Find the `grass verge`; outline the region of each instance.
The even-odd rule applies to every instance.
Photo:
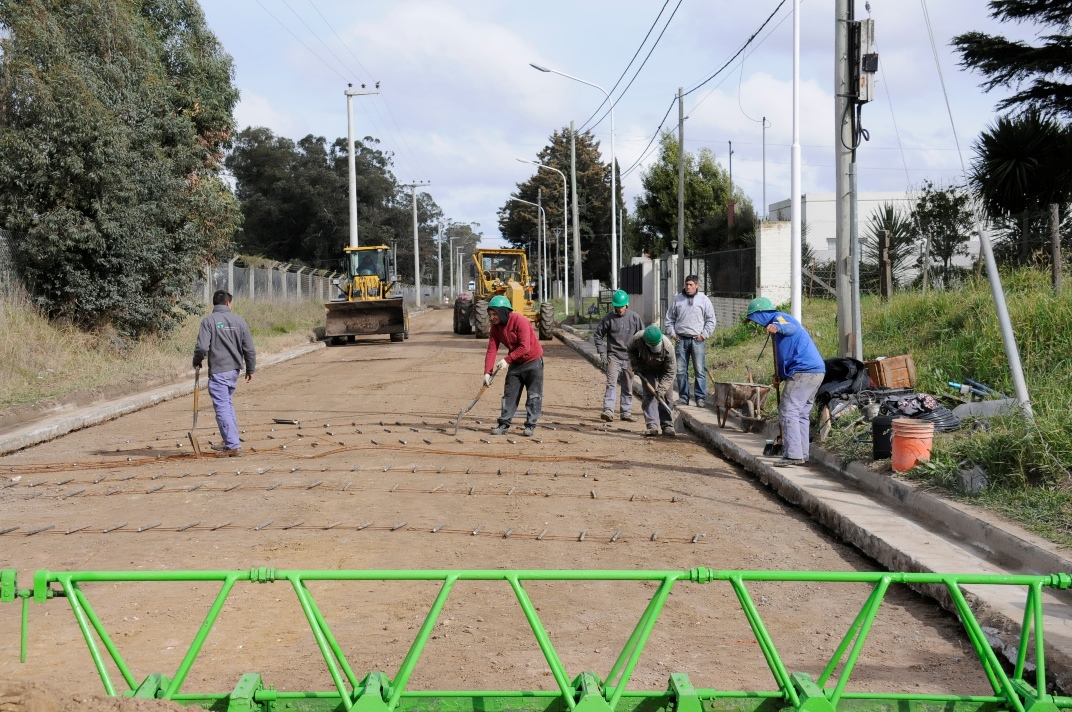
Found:
[[[983,424],[935,437],[932,463],[916,468],[905,476],[947,495],[991,510],[1058,544],[1072,547],[1072,428],[1067,424],[1072,405],[1072,293],[1053,294],[1047,273],[1026,269],[1003,274],[1003,282],[1036,417],[1036,428],[1018,416],[991,418]],[[970,282],[957,291],[931,293],[925,300],[919,292],[900,293],[886,303],[875,297],[863,297],[864,358],[911,353],[917,366],[918,390],[937,395],[953,393],[946,383],[971,378],[1011,395],[1013,390],[988,283],[984,280]],[[755,360],[765,338],[756,327],[743,323],[717,332],[708,344],[708,365],[718,381],[746,380],[745,363],[752,363],[758,379],[768,383],[774,366],[768,346],[759,365]],[[803,321],[825,357],[837,351],[836,304],[826,300],[807,300],[803,306]],[[870,448],[857,440],[857,436],[867,437],[869,426],[861,425],[850,431],[835,431],[827,444],[845,459],[870,460]],[[956,486],[957,470],[977,464],[987,471],[991,486],[979,495],[963,495]],[[772,397],[765,411],[775,412]]]
[[[131,341],[111,331],[87,332],[43,317],[23,296],[15,295],[0,299],[0,321],[4,326],[0,349],[0,412],[93,389],[122,388],[157,379],[174,379],[189,370],[200,317],[191,317],[176,331],[166,336]],[[283,303],[238,301],[233,310],[249,322],[258,354],[274,353],[297,347],[319,336],[322,331],[323,307],[319,302]]]

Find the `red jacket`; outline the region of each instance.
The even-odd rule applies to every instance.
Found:
[[[505,325],[499,324],[490,326],[490,338],[485,360],[485,373],[492,373],[495,363],[499,344],[505,345],[509,352],[505,359],[508,364],[524,364],[535,360],[543,356],[543,350],[532,323],[519,312],[512,311]]]

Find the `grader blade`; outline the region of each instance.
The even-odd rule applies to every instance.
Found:
[[[375,299],[360,301],[325,302],[326,316],[325,337],[335,337],[369,335],[400,334],[406,332],[406,323],[403,299],[399,298]]]
[[[15,570],[0,570],[0,602],[22,601],[21,653],[25,657],[28,606],[66,597],[108,695],[172,700],[190,707],[268,712],[283,710],[382,712],[846,712],[1016,712],[1072,709],[1072,698],[1048,695],[1043,630],[1043,588],[1066,589],[1072,586],[1070,574],[1014,575],[860,572],[740,571],[695,568],[687,571],[359,570],[284,570],[259,568],[235,571],[35,572],[33,588],[19,589]],[[437,690],[409,689],[413,675],[454,586],[461,581],[499,582],[513,593],[554,682],[550,690]],[[950,597],[993,694],[924,694],[904,690],[857,692],[847,688],[888,589],[894,585],[937,587]],[[202,692],[185,690],[188,675],[235,587],[275,582],[286,586],[296,596],[335,689],[287,692],[270,688],[258,673],[243,674],[231,691]],[[759,690],[696,688],[686,673],[671,673],[665,689],[631,690],[629,683],[673,587],[712,584],[730,588],[774,681],[772,688]],[[140,582],[217,582],[221,587],[177,669],[171,674],[152,674],[139,683],[82,588],[101,583],[94,595],[115,595],[116,584]],[[325,581],[440,582],[439,590],[394,676],[375,670],[359,676],[317,604],[307,584]],[[525,586],[532,582],[647,582],[654,592],[607,673],[567,671]],[[818,677],[789,670],[748,588],[754,582],[869,585],[870,591]],[[1023,625],[1010,673],[1006,670],[960,588],[979,584],[1026,588]],[[720,644],[720,628],[705,631],[703,646]],[[111,673],[113,666],[121,676],[118,686]],[[274,587],[272,597],[285,593]]]

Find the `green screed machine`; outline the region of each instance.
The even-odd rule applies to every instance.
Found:
[[[0,602],[22,601],[21,656],[25,662],[29,602],[44,604],[59,597],[67,600],[108,695],[172,700],[184,705],[231,712],[319,711],[394,712],[819,712],[1051,712],[1072,708],[1072,698],[1047,694],[1043,631],[1043,588],[1068,589],[1072,584],[1072,575],[1000,575],[867,572],[723,571],[701,568],[684,571],[530,571],[492,570],[448,571],[307,571],[262,568],[238,571],[35,572],[31,589],[19,589],[15,570],[0,570]],[[453,587],[460,581],[500,582],[513,592],[554,679],[554,690],[410,690],[407,686]],[[897,690],[889,692],[853,692],[846,688],[888,589],[893,584],[930,587],[944,593],[952,603],[993,692],[987,695],[921,694]],[[317,691],[278,691],[255,673],[243,674],[231,691],[197,692],[184,690],[185,681],[233,588],[250,583],[292,588],[336,689]],[[774,680],[773,690],[706,689],[694,687],[685,673],[671,673],[665,690],[628,690],[630,679],[673,586],[719,583],[732,589]],[[111,584],[98,596],[114,595],[115,584],[132,582],[217,582],[221,588],[174,674],[151,674],[140,681],[93,609],[84,586]],[[392,677],[380,671],[356,674],[306,584],[321,581],[441,581],[441,586],[398,671]],[[655,591],[612,666],[603,677],[592,671],[571,675],[565,668],[525,588],[526,582],[649,582]],[[750,582],[867,583],[872,589],[818,678],[788,670],[747,588]],[[960,586],[997,585],[1026,587],[1023,623],[1010,675],[987,638]],[[719,639],[719,629],[706,630],[700,644]],[[113,665],[121,676],[118,687],[109,670]]]

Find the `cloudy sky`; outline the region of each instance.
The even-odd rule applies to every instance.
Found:
[[[680,86],[694,88],[721,67],[782,1],[684,0],[544,1],[440,0],[201,0],[210,25],[234,59],[242,99],[235,113],[239,126],[262,125],[295,139],[311,133],[332,138],[346,134],[345,84],[381,82],[382,96],[355,99],[358,136],[375,135],[394,155],[396,175],[403,181],[430,181],[429,189],[450,219],[479,222],[487,241],[498,242],[496,212],[513,189],[532,172],[516,158],[532,159],[553,131],[574,120],[583,125],[604,98],[598,90],[530,68],[529,62],[554,68],[611,89],[662,9],[662,16],[615,96],[619,95],[661,31],[663,36],[615,110],[615,152],[623,170],[639,161]],[[872,137],[858,152],[860,191],[901,190],[926,178],[939,182],[958,181],[961,169],[919,0],[871,0],[881,69],[875,101],[864,107],[863,123]],[[761,117],[767,116],[767,203],[789,198],[792,0],[787,0],[751,46],[721,74],[685,98],[687,149],[710,148],[724,164],[729,141],[733,141],[733,180],[761,205],[763,182]],[[802,0],[801,129],[804,192],[833,190],[833,0]],[[950,37],[973,28],[1030,38],[1032,27],[999,26],[987,17],[984,0],[927,0],[956,127],[967,161],[973,139],[993,118],[997,95],[982,93],[978,76],[960,71],[948,45]],[[640,189],[640,172],[649,157],[623,179],[629,207]],[[609,155],[610,122],[604,119],[594,130]],[[676,106],[667,120],[676,125]],[[860,1],[857,16],[867,15]]]

